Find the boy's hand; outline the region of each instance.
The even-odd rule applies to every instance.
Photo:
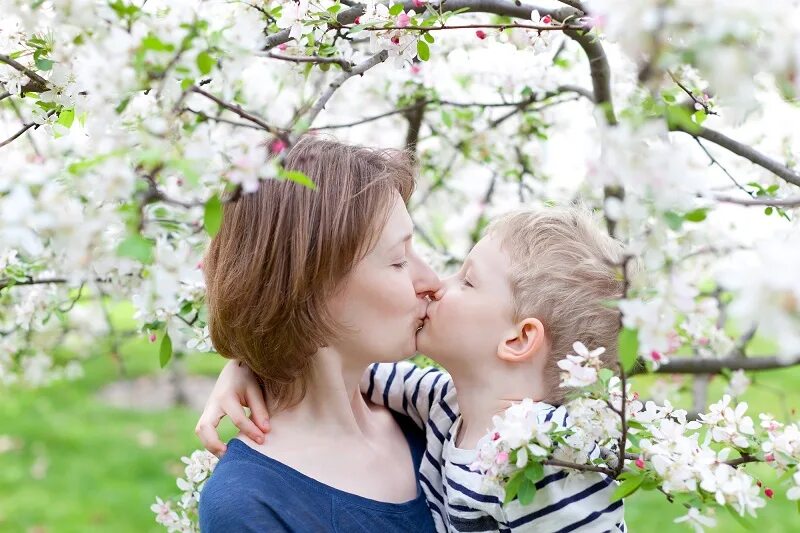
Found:
[[[219,438],[217,428],[221,419],[228,414],[236,427],[255,442],[262,444],[269,429],[269,416],[263,392],[255,376],[247,366],[231,359],[223,369],[218,378],[195,428],[195,432],[204,447],[219,458],[226,452],[226,446]],[[247,417],[243,407],[249,407],[251,414]]]

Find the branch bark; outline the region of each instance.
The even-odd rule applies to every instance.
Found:
[[[18,71],[26,74],[30,81],[22,88],[24,92],[43,92],[49,89],[49,84],[47,80],[34,71],[13,59],[9,56],[4,54],[0,54],[0,62],[5,63]]]
[[[189,91],[202,95],[218,104],[220,106],[234,113],[244,119],[256,124],[268,132],[280,138],[285,141],[288,141],[288,132],[282,129],[272,126],[259,117],[251,113],[246,111],[238,105],[229,103],[206,91],[197,86],[192,86]]]
[[[751,370],[755,371],[784,368],[800,364],[800,353],[790,357],[767,356],[742,358],[737,356],[720,358],[696,358],[688,357],[674,358],[668,363],[662,365],[657,369],[653,370],[654,373],[663,374],[717,374],[724,370]],[[628,375],[648,373],[641,360]]]
[[[694,131],[677,124],[672,124],[671,131],[679,131],[690,135],[695,138],[701,138],[714,143],[736,154],[769,171],[788,182],[800,187],[800,175],[781,163],[772,159],[751,147],[733,139],[721,133],[711,129],[703,127],[699,127]]]

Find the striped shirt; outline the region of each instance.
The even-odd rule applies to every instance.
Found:
[[[370,366],[361,383],[361,389],[371,401],[407,415],[426,432],[427,445],[420,469],[421,484],[438,531],[479,532],[511,532],[534,531],[538,533],[595,532],[625,532],[623,501],[609,501],[618,483],[602,473],[573,471],[549,466],[544,467],[545,476],[536,483],[537,492],[532,503],[522,506],[517,499],[503,506],[503,489],[487,487],[480,473],[471,471],[469,465],[477,458],[477,451],[457,448],[455,439],[461,420],[454,386],[450,375],[434,367],[423,369],[408,361],[396,363],[377,363]],[[565,408],[538,402],[540,422],[552,420],[564,426],[570,422]]]

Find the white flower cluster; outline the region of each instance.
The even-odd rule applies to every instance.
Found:
[[[702,3],[703,15],[699,17],[695,0],[674,0],[667,2],[656,0],[644,0],[633,2],[622,0],[592,0],[587,4],[598,25],[609,39],[619,44],[631,58],[645,62],[664,73],[686,62],[687,52],[691,51],[692,62],[710,82],[713,90],[722,99],[746,109],[754,105],[759,73],[766,73],[793,87],[795,92],[800,91],[800,44],[800,3],[796,0],[773,0],[767,3],[754,3],[747,0],[708,0]],[[775,21],[780,21],[780,27],[775,27]]]
[[[582,342],[575,342],[573,345],[574,354],[568,354],[565,359],[560,360],[556,365],[564,371],[561,375],[560,387],[581,387],[590,385],[596,382],[598,378],[598,371],[602,366],[602,362],[599,357],[605,352],[605,347],[600,347],[590,351]]]
[[[177,486],[183,492],[179,499],[169,499],[165,501],[158,497],[150,510],[156,514],[156,522],[166,528],[169,533],[195,533],[199,531],[197,523],[197,508],[202,488],[218,463],[218,459],[212,454],[205,450],[196,450],[188,457],[181,457],[182,462],[186,464],[184,471],[184,478],[177,478]]]
[[[522,402],[512,405],[502,415],[493,417],[494,429],[478,442],[478,459],[469,467],[484,474],[486,483],[502,485],[514,472],[524,468],[530,462],[540,462],[551,454],[554,443],[552,433],[565,433],[551,420],[545,421],[547,410],[543,408],[544,404],[526,398]]]

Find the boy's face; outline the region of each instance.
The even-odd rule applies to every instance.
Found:
[[[460,271],[443,281],[443,286],[429,305],[424,325],[417,335],[417,347],[420,352],[431,357],[444,366],[452,373],[469,367],[471,371],[479,371],[481,366],[491,364],[502,340],[514,328],[513,305],[513,295],[510,279],[511,260],[501,246],[500,236],[487,235],[477,243],[468,255]]]

